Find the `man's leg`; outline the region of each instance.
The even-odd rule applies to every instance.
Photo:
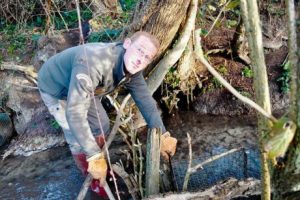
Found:
[[[100,97],[95,97],[96,105],[95,104],[93,100],[92,99],[91,105],[88,111],[88,121],[91,128],[93,134],[100,148],[101,147],[102,148],[105,142],[105,140],[109,133],[110,128],[109,119],[109,118],[106,112],[101,103],[101,99],[98,98]],[[99,185],[99,181],[94,179],[92,180],[91,187],[93,191],[94,191],[101,196],[105,196],[106,194],[103,188]],[[109,176],[109,171],[108,169],[107,176],[108,178]]]
[[[86,160],[86,156],[83,150],[71,132],[68,123],[66,119],[65,108],[65,101],[63,101],[59,100],[52,96],[46,93],[44,93],[40,91],[41,97],[48,108],[49,112],[53,115],[55,119],[62,128],[67,144],[68,144],[72,154],[75,163],[84,175],[87,175],[88,171],[87,173],[88,164]],[[103,188],[99,186],[99,181],[95,180],[93,180],[91,184],[91,189],[99,195],[99,196],[103,197],[107,197],[107,196]]]
[[[92,99],[91,105],[88,112],[88,121],[94,136],[99,146],[102,147],[104,144],[104,137],[106,138],[108,135],[110,131],[109,117],[108,116],[101,102],[101,100],[99,97],[95,97],[96,102],[96,106],[95,104],[93,100]],[[99,116],[99,120],[98,118]]]
[[[51,115],[53,115],[55,119],[62,129],[67,143],[68,144],[74,159],[77,166],[85,176],[87,174],[87,170],[88,164],[85,159],[86,159],[86,157],[81,147],[71,132],[67,121],[66,119],[65,106],[65,102],[62,101],[46,93],[40,91],[41,96]]]

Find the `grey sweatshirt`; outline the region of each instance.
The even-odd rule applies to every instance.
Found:
[[[96,142],[93,136],[87,120],[87,114],[91,101],[92,95],[97,94],[101,96],[111,92],[120,85],[125,85],[128,89],[133,98],[150,128],[161,128],[164,133],[166,131],[156,105],[156,103],[149,91],[147,85],[141,72],[133,75],[125,75],[124,70],[124,63],[123,58],[125,51],[121,43],[91,43],[70,48],[59,53],[52,57],[43,65],[38,74],[38,86],[41,91],[49,94],[59,99],[67,99],[66,115],[71,131],[74,135],[88,156],[92,156],[101,151]]]

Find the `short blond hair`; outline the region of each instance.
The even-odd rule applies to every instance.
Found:
[[[160,45],[160,43],[158,39],[153,35],[147,32],[143,31],[139,31],[137,32],[136,32],[129,38],[133,41],[135,41],[137,38],[141,36],[145,36],[145,37],[149,38],[153,45],[158,49],[159,49]]]

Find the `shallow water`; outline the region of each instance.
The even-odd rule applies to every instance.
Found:
[[[67,147],[59,147],[53,149],[38,153],[28,157],[19,157],[9,158],[0,163],[0,199],[75,199],[79,191],[84,178],[76,167],[71,155]],[[166,120],[166,127],[178,140],[178,145],[177,152],[173,159],[177,179],[180,187],[182,181],[180,177],[183,175],[186,168],[188,153],[188,145],[186,137],[187,132],[191,135],[192,139],[193,154],[194,162],[199,163],[213,155],[235,148],[245,147],[255,149],[256,143],[255,133],[256,129],[255,123],[247,118],[236,118],[209,116],[199,116],[193,112],[181,112]],[[205,188],[218,181],[217,177],[222,178],[227,175],[224,167],[232,170],[241,169],[242,179],[245,175],[243,167],[245,159],[238,155],[232,156],[211,164],[210,166],[201,171],[202,175],[195,175],[191,177],[190,188],[194,190],[198,188]],[[260,176],[257,172],[259,166],[258,159],[258,155],[253,151],[247,159],[248,164],[252,163],[251,170],[254,170],[254,175],[246,175],[246,177]],[[206,180],[211,181],[210,184],[202,182]],[[206,178],[199,180],[199,177],[204,177],[203,173]],[[229,167],[236,164],[236,168]],[[240,163],[238,159],[242,159]]]
[[[75,199],[80,188],[84,178],[76,167],[74,163],[67,147],[59,147],[27,157],[20,157],[10,158],[4,161],[1,166],[0,175],[1,180],[0,187],[0,199],[45,199],[49,200],[60,199]]]

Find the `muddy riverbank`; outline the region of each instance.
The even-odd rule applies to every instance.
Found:
[[[35,154],[29,157],[23,157],[21,156],[8,158],[0,163],[0,199],[74,199],[79,191],[84,178],[76,167],[70,152],[67,147],[59,147]],[[236,148],[256,149],[256,124],[254,118],[244,117],[202,116],[190,111],[183,111],[169,117],[165,121],[167,128],[172,134],[178,138],[178,146],[176,154],[173,159],[173,163],[178,167],[178,163],[183,163],[182,167],[178,168],[177,178],[179,178],[184,172],[188,156],[188,146],[186,133],[190,133],[192,140],[193,157],[196,162],[200,162],[214,155]],[[244,163],[239,163],[238,159],[245,160],[239,155],[234,155],[238,157],[233,157],[226,161],[223,160],[221,164],[215,163],[213,167],[207,167],[208,171],[202,171],[210,177],[215,177],[220,176],[220,170],[214,172],[216,166],[223,165],[232,166],[236,165],[237,169],[241,169]],[[112,147],[112,151],[116,160],[120,154],[120,150],[126,147],[125,143],[118,141]],[[255,168],[259,167],[257,162],[258,154],[251,154],[250,159],[257,160],[251,164]],[[197,188],[197,182],[191,181],[193,191]],[[226,176],[226,171],[220,167],[222,176]]]

